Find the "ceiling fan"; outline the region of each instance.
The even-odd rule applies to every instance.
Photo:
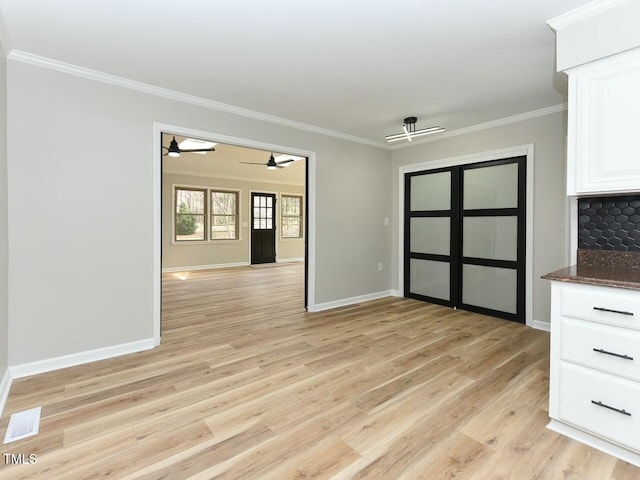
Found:
[[[168,151],[162,155],[164,156],[179,157],[181,153],[199,153],[216,151],[214,147],[195,149],[181,149],[178,144],[175,137],[174,135],[170,143],[169,147],[161,147]]]
[[[246,164],[266,166],[266,168],[272,170],[278,168],[284,168],[290,163],[296,160],[293,158],[277,162],[276,163],[275,159],[272,152],[267,163],[243,162],[238,163]]]

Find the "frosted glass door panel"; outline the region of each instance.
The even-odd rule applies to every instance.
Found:
[[[451,201],[451,172],[443,172],[440,173],[411,176],[410,211],[433,210],[449,210]]]
[[[472,265],[463,265],[462,278],[462,302],[466,304],[516,314],[517,312],[517,270],[501,268]]]
[[[518,204],[518,163],[509,164],[478,168],[468,169],[464,171],[464,183],[463,190],[464,194],[463,209],[511,208],[517,208]]]
[[[416,294],[446,300],[450,300],[450,267],[448,262],[439,262],[412,258],[410,261],[410,292]]]
[[[517,261],[517,216],[506,216],[486,217],[482,217],[465,217],[463,229],[463,256],[489,259]]]
[[[450,218],[446,217],[412,217],[410,227],[410,251],[414,253],[420,253],[446,255],[450,255]]]

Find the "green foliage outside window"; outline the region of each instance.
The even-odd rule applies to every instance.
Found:
[[[186,203],[184,201],[179,204],[178,215],[176,221],[176,235],[191,235],[195,233],[197,229],[198,220],[195,215],[188,215],[192,213],[189,209]]]

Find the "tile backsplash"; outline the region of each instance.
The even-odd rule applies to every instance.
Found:
[[[578,249],[629,251],[640,251],[640,194],[631,196],[578,198]]]

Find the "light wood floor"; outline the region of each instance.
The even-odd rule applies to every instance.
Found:
[[[14,381],[1,426],[4,433],[10,413],[42,404],[40,435],[1,447],[3,453],[38,454],[36,465],[0,466],[0,479],[292,479],[323,478],[346,479],[553,479],[640,480],[640,469],[547,430],[548,334],[513,323],[406,299],[385,299],[311,315],[302,311],[302,265],[240,268],[164,276],[163,341],[158,349]]]

